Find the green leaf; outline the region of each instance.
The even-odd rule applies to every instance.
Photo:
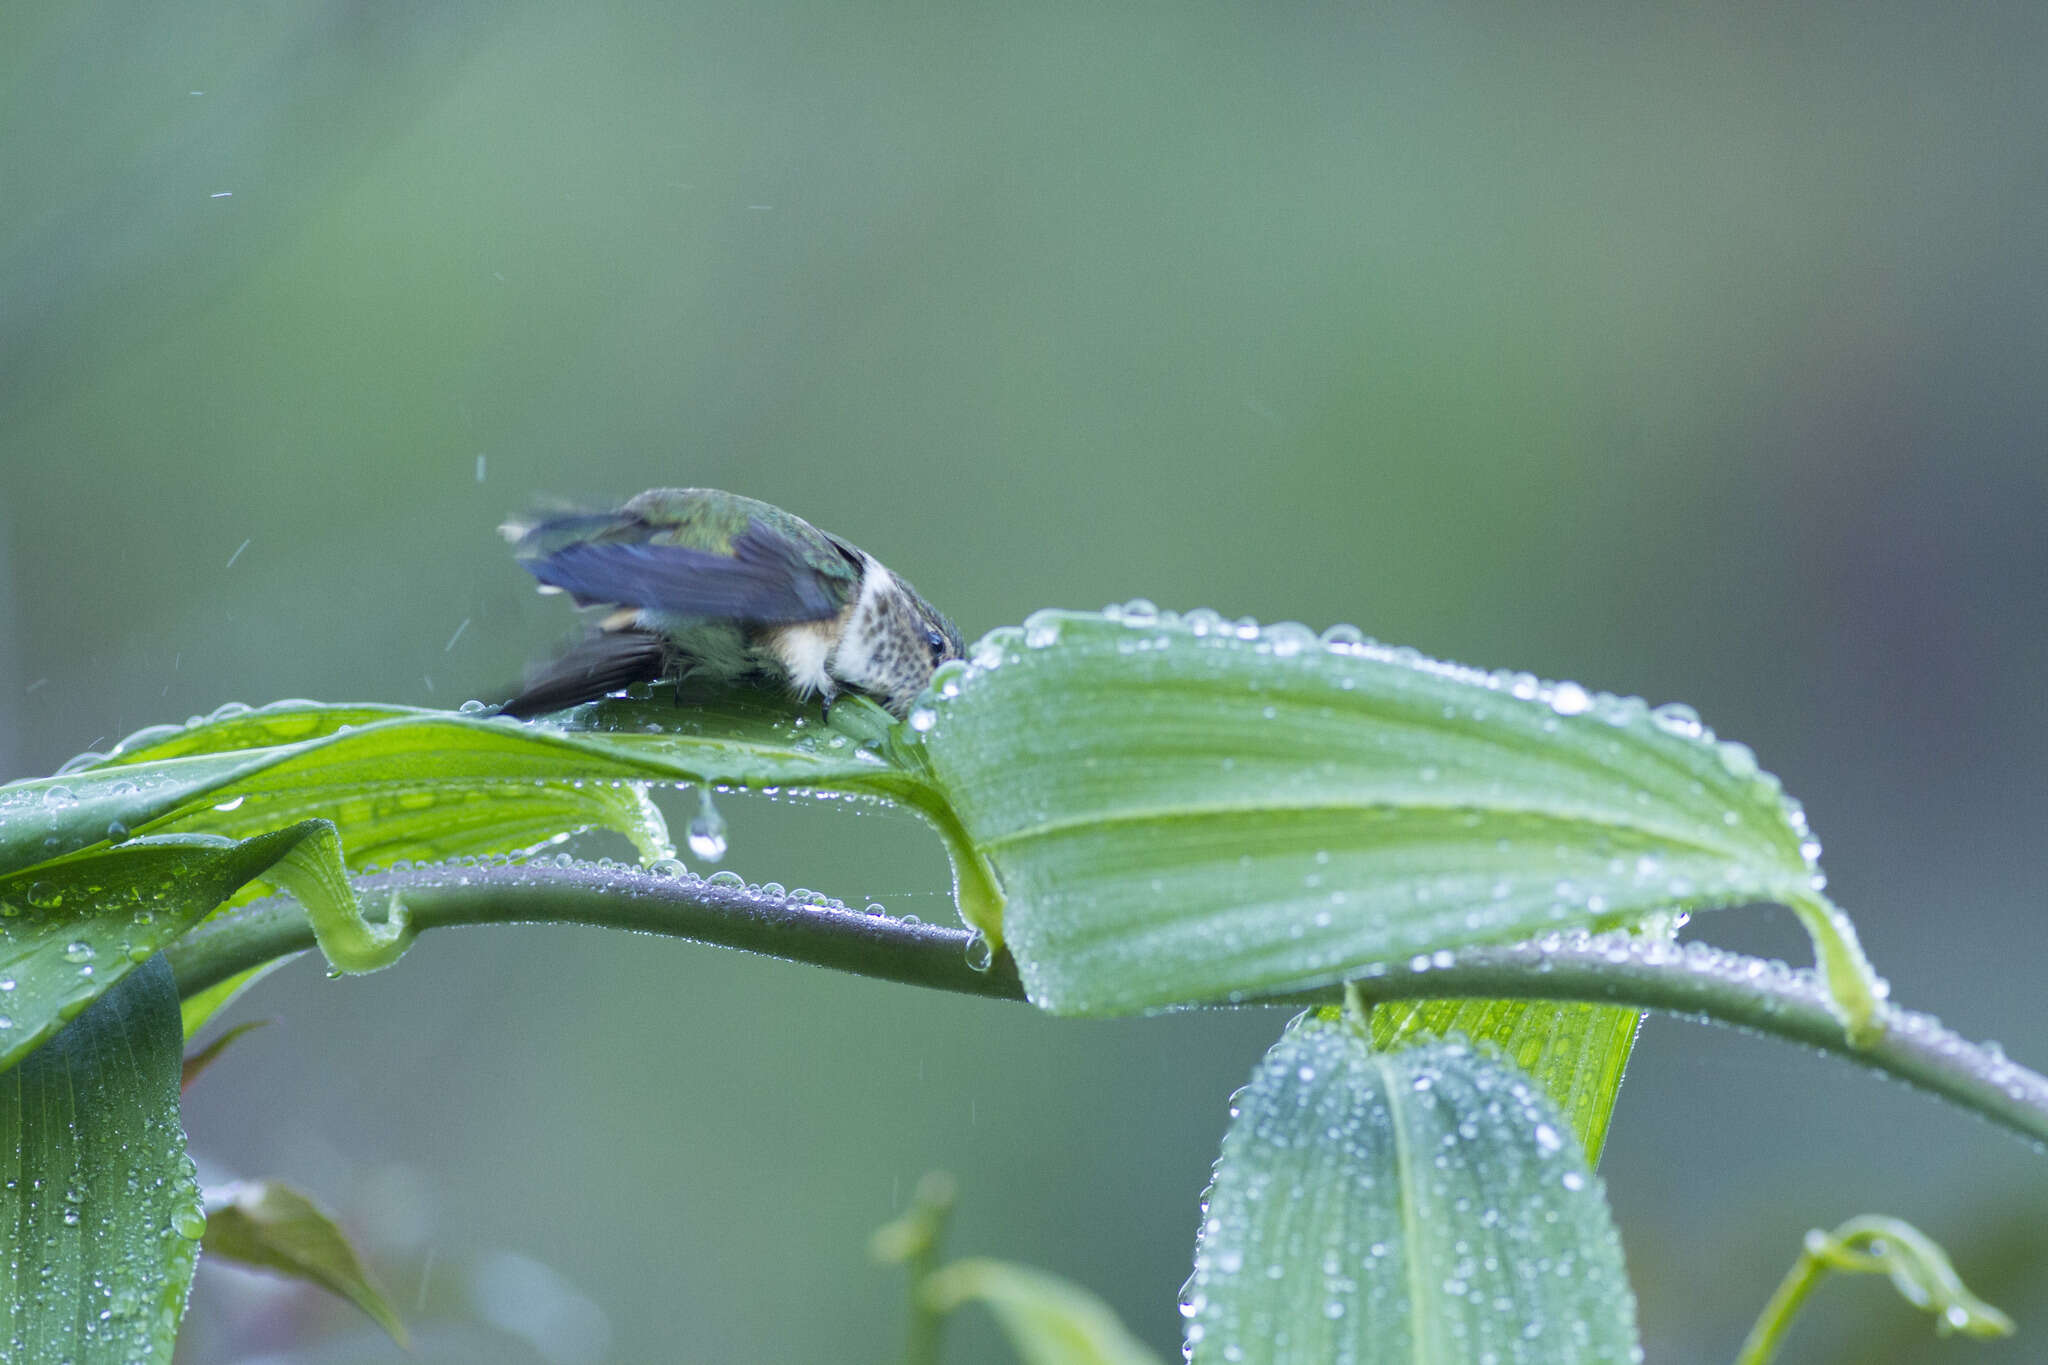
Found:
[[[137,967],[211,913],[238,888],[275,868],[306,845],[333,839],[330,826],[312,820],[235,843],[217,836],[171,835],[137,838],[116,846],[75,855],[0,878],[0,1070],[12,1066]],[[329,914],[353,913],[352,895],[345,910],[335,906]]]
[[[1522,1073],[1462,1043],[1439,1042],[1391,1053],[1375,1053],[1349,1019],[1333,1023],[1310,1014],[1293,1022],[1237,1097],[1211,1186],[1183,1310],[1194,1361],[1334,1362],[1463,1365],[1488,1358],[1506,1365],[1586,1365],[1637,1360],[1633,1301],[1601,1185],[1543,1094]]]
[[[1643,1017],[1637,1009],[1570,1002],[1465,999],[1392,1002],[1375,1006],[1369,1020],[1374,1047],[1387,1051],[1454,1036],[1496,1048],[1536,1082],[1568,1123],[1592,1167],[1598,1165],[1623,1074]]]
[[[1103,614],[1046,611],[978,642],[970,662],[943,669],[908,724],[969,839],[990,860],[1009,900],[1000,927],[1034,1001],[1060,1014],[1113,1014],[1311,989],[1439,948],[1526,938],[1548,929],[1632,923],[1653,912],[1780,900],[1801,914],[1819,944],[1844,1016],[1861,1029],[1875,1012],[1876,987],[1843,917],[1819,895],[1814,845],[1798,810],[1742,746],[1716,743],[1689,712],[1511,674],[1488,674],[1290,624],[1264,629],[1143,608]]]
[[[0,1079],[0,1294],[6,1360],[118,1365],[170,1360],[205,1220],[181,1128],[178,1088],[182,1042],[175,987],[169,968],[160,957],[137,970],[27,1061]]]
[[[978,1257],[953,1262],[925,1279],[922,1293],[935,1312],[951,1312],[966,1302],[978,1300],[989,1307],[1025,1365],[1158,1365],[1158,1357],[1133,1338],[1115,1314],[1099,1297],[1063,1278],[1029,1267]]]
[[[332,1218],[302,1194],[274,1181],[240,1182],[207,1191],[208,1218],[203,1244],[209,1254],[309,1281],[350,1300],[402,1346],[408,1344],[404,1325],[365,1270],[350,1243]]]
[[[1385,1051],[1453,1036],[1496,1049],[1536,1081],[1570,1124],[1591,1166],[1597,1168],[1626,1065],[1644,1014],[1635,1008],[1573,1002],[1490,999],[1386,1001],[1373,1007],[1368,1017],[1374,1048]],[[1667,942],[1676,936],[1677,921],[1671,916],[1658,916],[1642,930]],[[1334,1007],[1322,1011],[1325,1019],[1337,1019],[1341,1013]]]

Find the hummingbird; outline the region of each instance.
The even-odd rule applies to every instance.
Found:
[[[521,693],[498,709],[522,719],[603,697],[636,682],[691,678],[718,684],[782,686],[799,698],[819,697],[827,711],[842,689],[867,694],[901,720],[938,665],[964,655],[959,631],[909,584],[853,544],[769,503],[711,488],[666,488],[644,491],[614,510],[509,522],[499,529],[544,593],[566,593],[580,606],[601,611],[592,626],[555,659],[531,672]]]

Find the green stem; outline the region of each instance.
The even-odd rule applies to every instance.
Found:
[[[1720,1022],[1835,1054],[1933,1093],[2036,1142],[2048,1142],[2048,1078],[1968,1042],[1929,1016],[1881,1005],[1881,1035],[1866,1048],[1850,1045],[1829,992],[1815,973],[1705,948],[1621,935],[1571,935],[1506,946],[1467,948],[1353,980],[1359,1005],[1416,998],[1518,998],[1607,1003]],[[969,967],[967,931],[830,908],[686,876],[659,877],[619,867],[526,865],[433,866],[352,879],[366,906],[401,894],[415,932],[451,925],[530,922],[591,924],[690,939],[932,988],[1007,1000],[1025,999],[1015,964],[1006,952],[985,972]],[[167,949],[184,997],[266,962],[315,946],[303,908],[288,898],[272,897],[208,922]],[[1249,999],[1248,1004],[1321,1005],[1342,1001],[1342,986]]]
[[[1825,1272],[1826,1267],[1811,1245],[1813,1235],[1809,1234],[1808,1244],[1776,1288],[1759,1315],[1739,1352],[1735,1365],[1767,1365],[1775,1356],[1783,1338],[1804,1302]]]
[[[351,882],[367,913],[401,898],[413,933],[448,926],[511,923],[578,923],[696,940],[893,981],[1004,999],[1023,999],[1023,988],[1009,955],[1000,953],[987,971],[975,971],[967,961],[968,934],[959,930],[828,906],[685,875],[662,877],[621,867],[527,865],[433,866],[354,877]],[[181,938],[167,950],[186,999],[247,969],[315,947],[315,935],[302,906],[290,897],[274,896],[220,916]]]
[[[1977,1298],[1960,1280],[1943,1249],[1912,1225],[1888,1216],[1864,1215],[1845,1222],[1831,1233],[1814,1230],[1806,1234],[1800,1255],[1760,1313],[1737,1357],[1736,1365],[1770,1365],[1803,1302],[1827,1271],[1888,1275],[1903,1298],[1935,1315],[1938,1333],[1958,1331],[1980,1338],[2011,1336],[2015,1325],[2003,1312]]]

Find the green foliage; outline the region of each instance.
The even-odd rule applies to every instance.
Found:
[[[1519,1071],[1461,1043],[1440,1043],[1377,1054],[1352,1019],[1332,1021],[1309,1014],[1293,1023],[1238,1095],[1212,1184],[1183,1309],[1196,1362],[1243,1360],[1451,1365],[1477,1360],[1578,1365],[1636,1360],[1634,1303],[1600,1183],[1548,1100]]]
[[[1962,1333],[1979,1339],[2011,1336],[2015,1325],[2003,1312],[1978,1298],[1964,1285],[1943,1249],[1911,1224],[1892,1217],[1868,1215],[1849,1220],[1830,1233],[1816,1229],[1807,1234],[1800,1256],[1761,1313],[1737,1358],[1737,1365],[1770,1365],[1800,1305],[1827,1273],[1885,1274],[1907,1302],[1932,1314],[1939,1334]]]
[[[236,909],[266,887],[292,892],[336,969],[370,971],[396,960],[414,931],[402,896],[366,915],[350,873],[415,859],[448,865],[411,885],[421,903],[469,876],[456,859],[529,857],[580,828],[616,830],[682,887],[650,784],[877,798],[918,811],[947,843],[961,915],[1010,956],[1032,1001],[1053,1012],[1102,1015],[1282,998],[1430,966],[1463,948],[1624,925],[1668,941],[1677,913],[1774,898],[1794,908],[1813,935],[1835,1011],[1858,1047],[1882,1043],[1881,991],[1844,917],[1820,895],[1817,851],[1798,808],[1742,746],[1719,742],[1688,712],[1510,674],[1481,674],[1334,632],[1176,616],[1136,604],[1106,614],[1046,612],[978,643],[969,662],[943,668],[904,723],[853,697],[823,715],[753,693],[599,704],[544,725],[408,708],[287,702],[144,732],[49,779],[0,787],[0,1060],[21,1096],[75,1062],[100,996],[163,947],[232,942],[262,915]],[[1281,1359],[1624,1360],[1634,1348],[1633,1309],[1600,1185],[1591,1177],[1640,1016],[1632,1006],[1528,1000],[1415,1000],[1295,1022],[1256,1074],[1223,1147],[1186,1308],[1198,1359],[1277,1342]],[[914,1271],[912,1359],[935,1358],[938,1320],[965,1301],[987,1303],[1027,1359],[1137,1360],[1142,1354],[1092,1295],[1037,1272],[988,1260],[935,1265],[942,1202],[934,1194],[877,1242]],[[399,1329],[333,1224],[289,1190],[263,1184],[230,1201],[215,1249],[324,1283]],[[145,1119],[156,1139],[147,1159],[179,1163],[173,1043],[170,1109],[97,1080],[79,1090],[78,1128]],[[304,942],[256,936],[266,948],[192,981],[182,1022],[188,1036],[274,956]],[[114,1195],[98,1215],[117,1240],[163,1222],[148,1198]],[[189,1246],[147,1284],[173,1326],[192,1258]],[[66,1160],[20,1102],[7,1118],[27,1160]],[[565,880],[537,916],[604,921],[572,901],[612,889]],[[32,1254],[19,1220],[9,1263]]]
[[[6,1313],[4,1358],[21,1362],[73,1361],[80,1365],[169,1362],[206,1223],[180,1123],[179,1084],[182,1039],[172,973],[158,957],[137,969],[27,1060],[0,1078],[0,1239],[0,1313]]]
[[[407,1344],[407,1334],[395,1311],[364,1269],[356,1253],[333,1219],[305,1196],[275,1181],[241,1182],[207,1192],[208,1214],[203,1246],[208,1253],[241,1263],[306,1279],[350,1300],[382,1327],[401,1347]]]
[[[1521,939],[1549,929],[1634,922],[1652,913],[1776,900],[1795,908],[1814,934],[1840,1008],[1853,1030],[1870,1026],[1878,990],[1846,923],[1818,894],[1815,844],[1797,807],[1743,746],[1716,741],[1691,713],[1519,675],[1480,673],[1338,634],[1326,640],[1292,623],[1262,630],[1198,615],[1185,619],[1141,605],[1112,614],[1046,612],[980,640],[970,662],[936,679],[937,697],[912,718],[939,787],[1010,896],[1003,926],[1034,1002],[1061,1014],[1116,1014],[1328,986],[1367,967],[1463,944]]]

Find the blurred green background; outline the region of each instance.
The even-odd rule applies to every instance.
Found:
[[[872,549],[976,634],[1042,607],[1130,598],[1364,629],[1448,657],[1694,703],[1807,801],[1833,883],[1901,1000],[2048,1063],[2048,1002],[2035,930],[2048,891],[2047,658],[2048,9],[2038,5],[957,5],[12,0],[0,34],[0,776],[35,775],[141,725],[289,695],[450,705],[503,690],[569,626],[507,558],[491,527],[540,495],[604,501],[659,483],[717,485],[776,501]],[[1233,1090],[1283,1022],[1277,1012],[1079,1024],[654,939],[536,928],[432,935],[391,973],[335,983],[300,961],[245,997],[233,1017],[272,1017],[189,1096],[188,1126],[207,1175],[287,1177],[341,1212],[417,1330],[419,1361],[888,1360],[902,1326],[900,1278],[864,1262],[864,1240],[933,1165],[963,1181],[953,1250],[1029,1260],[1092,1286],[1170,1356],[1201,1191]],[[1840,1064],[1720,1031],[1653,1019],[1623,1092],[1605,1165],[1654,1362],[1725,1361],[1807,1229],[1875,1208],[1922,1224],[2023,1328],[2013,1344],[1942,1344],[1875,1282],[1830,1289],[1793,1342],[1803,1361],[2027,1361],[2048,1352],[2048,1162],[2002,1134]],[[931,917],[949,914],[937,844],[911,818],[728,800],[735,869]],[[315,1293],[202,1267],[181,1360],[290,1362],[401,1359],[368,1325]],[[1732,947],[1805,956],[1788,915],[1762,910],[1708,917],[1696,930]],[[956,1360],[1001,1358],[978,1321],[955,1336]]]

